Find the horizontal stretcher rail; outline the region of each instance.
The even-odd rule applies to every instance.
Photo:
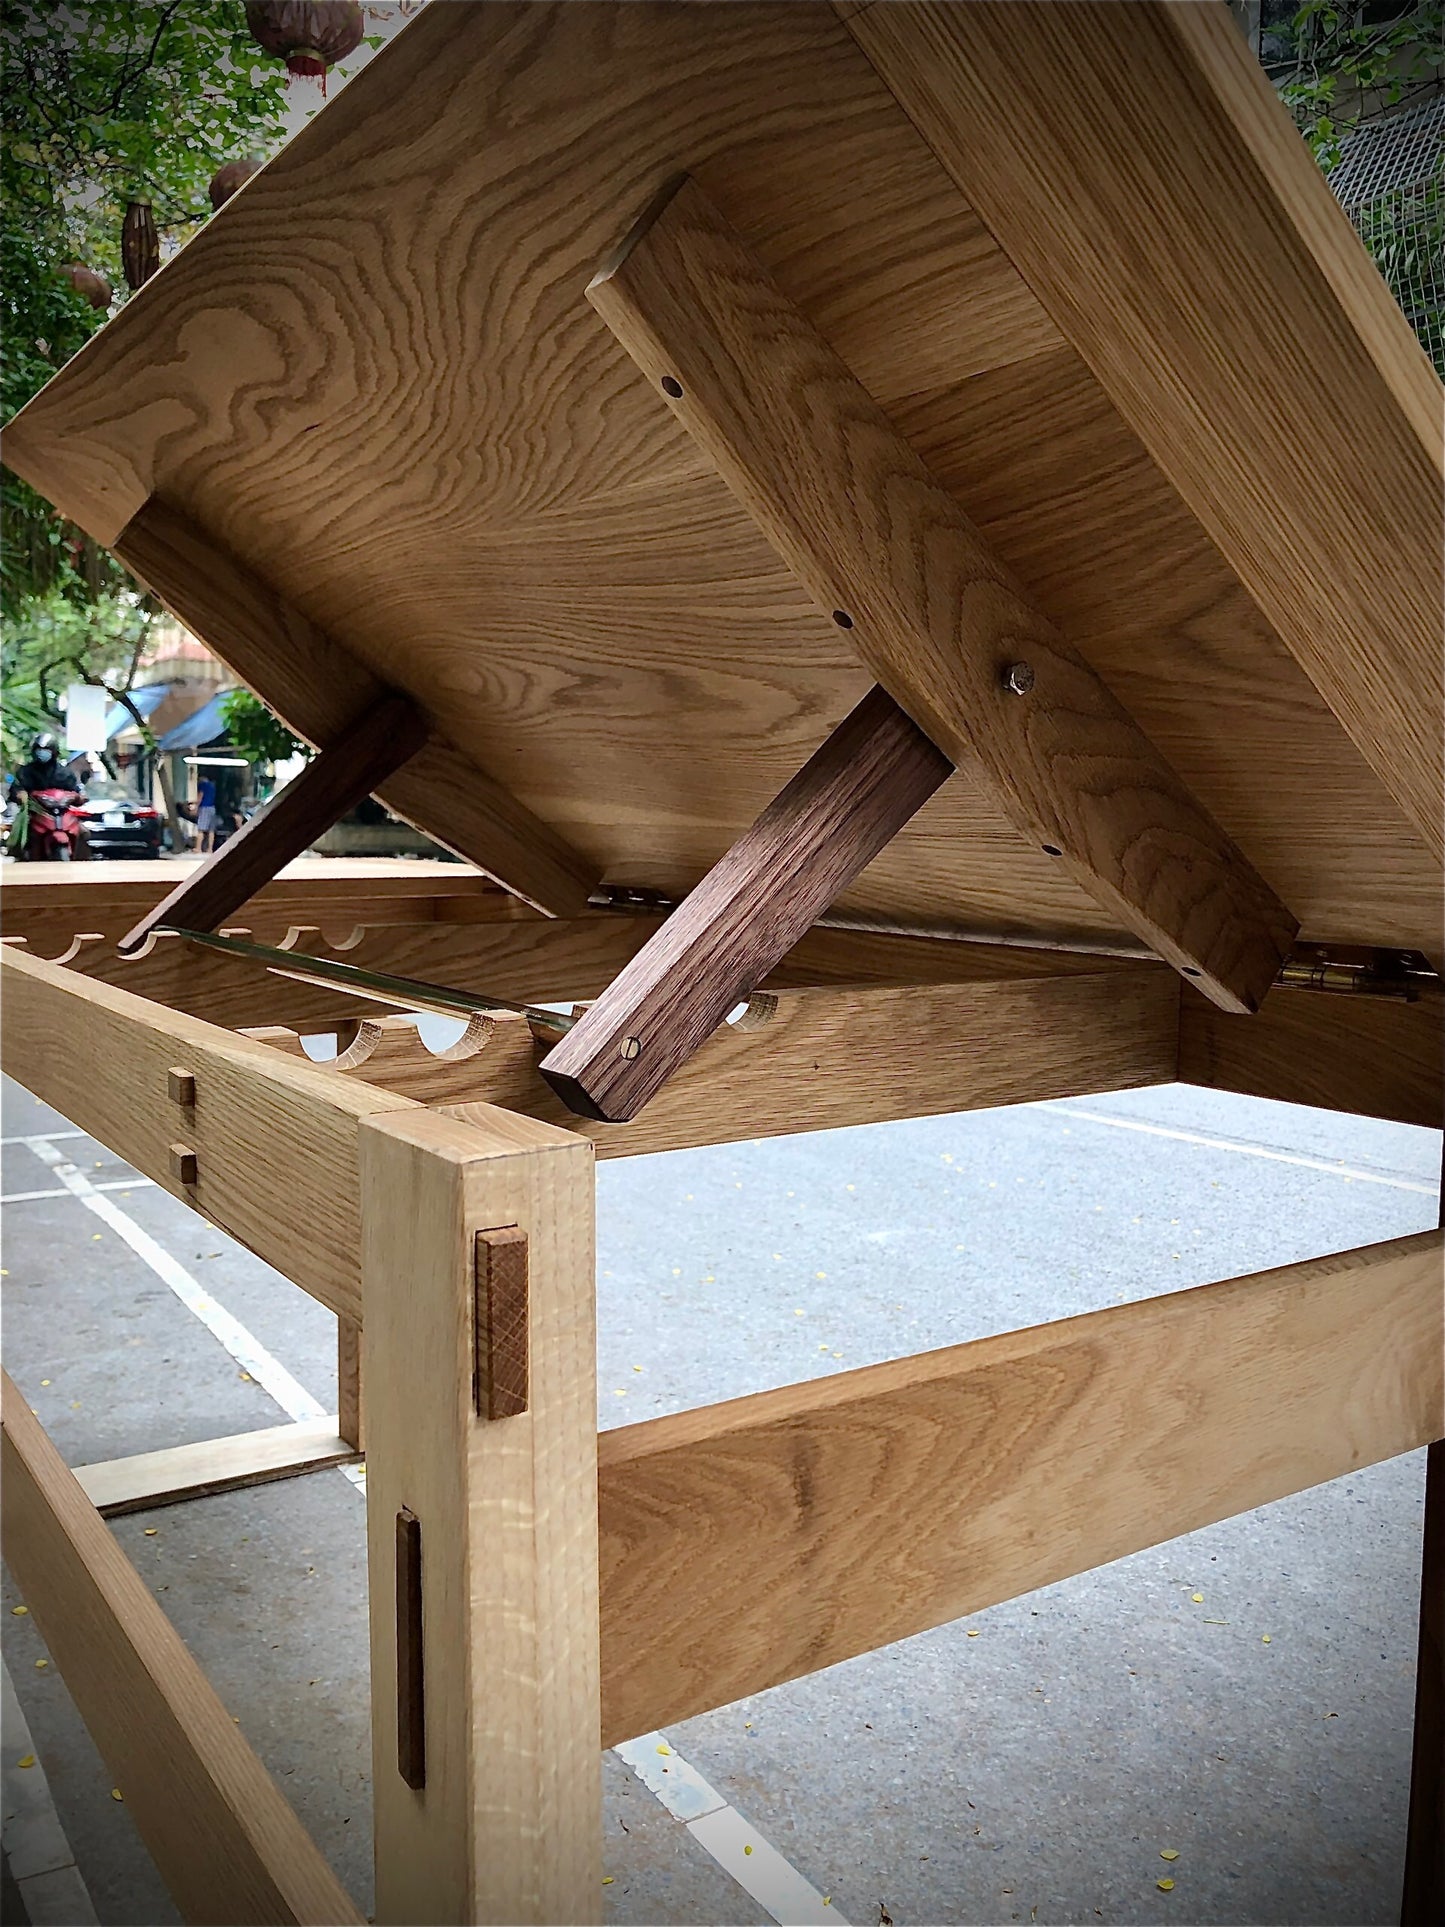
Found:
[[[1445,1436],[1445,1297],[1438,1230],[605,1432],[599,1439],[603,1740],[608,1745],[825,1667]]]
[[[353,1081],[19,951],[0,945],[4,1060],[8,1073],[332,1309],[360,1314],[360,1219],[357,1129],[364,1117],[412,1107],[412,1099]]]
[[[315,1844],[222,1705],[209,1682],[8,1376],[0,1373],[3,1403],[4,1555],[78,1709],[122,1792],[139,1832],[186,1920],[199,1923],[309,1923],[323,1927],[363,1920]]]

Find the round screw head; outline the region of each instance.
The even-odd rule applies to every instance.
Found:
[[[619,1056],[627,1061],[635,1059],[640,1055],[641,1041],[636,1036],[626,1036],[621,1041],[619,1048]]]
[[[1004,688],[1015,695],[1026,695],[1033,689],[1035,681],[1035,673],[1029,663],[1020,661],[1009,665],[1004,672],[1002,680]]]

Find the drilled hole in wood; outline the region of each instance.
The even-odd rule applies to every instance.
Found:
[[[1194,978],[1200,977],[1203,973],[1199,969],[1194,967],[1184,966],[1182,969],[1184,975]]]
[[[660,386],[665,394],[674,399],[681,398],[683,394],[682,385],[673,377],[669,375],[661,378]]]
[[[854,626],[852,617],[844,610],[834,610],[831,617],[837,625],[846,630],[850,629]]]
[[[1060,848],[1051,844],[1044,844],[1041,846],[1044,853],[1052,857],[1060,857],[1063,853]]]

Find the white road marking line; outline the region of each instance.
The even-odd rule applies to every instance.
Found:
[[[9,1205],[55,1197],[77,1195],[66,1186],[0,1195],[0,1206]],[[137,1175],[137,1177],[95,1184],[91,1187],[97,1192],[126,1191],[134,1188],[153,1187],[155,1181]]]
[[[7,1145],[20,1144],[32,1147],[38,1143],[86,1137],[90,1135],[80,1130],[59,1130],[45,1133],[14,1135],[0,1138],[0,1144]]]
[[[0,1666],[0,1727],[3,1731],[3,1800],[5,1824],[5,1849],[11,1873],[34,1927],[93,1927],[98,1919],[60,1821],[46,1777],[7,1668]],[[20,1767],[19,1760],[32,1758],[31,1766]]]
[[[668,1744],[659,1733],[614,1749],[665,1806],[688,1827],[697,1843],[783,1927],[849,1927],[845,1919],[675,1751],[659,1756],[657,1746]],[[61,1183],[125,1241],[295,1422],[328,1416],[324,1409],[237,1319],[201,1288],[191,1274],[44,1137],[36,1136],[25,1140]],[[649,1743],[658,1766],[667,1770],[646,1777],[633,1756]],[[332,1468],[365,1493],[365,1466]]]
[[[845,1918],[694,1768],[678,1755],[661,1732],[653,1732],[612,1749],[670,1812],[685,1824],[695,1840],[782,1927],[846,1927]]]
[[[1438,1187],[1429,1183],[1388,1176],[1363,1169],[1209,1134],[1190,1132],[1145,1122],[1081,1110],[1061,1105],[1056,1108],[1055,1114],[1221,1150],[1294,1165],[1353,1181],[1371,1183],[1434,1197]]]
[[[77,1197],[126,1242],[292,1420],[298,1422],[331,1416],[297,1379],[175,1259],[133,1219],[114,1204],[49,1141],[38,1136],[30,1141],[30,1148],[54,1173],[65,1189]],[[333,1468],[364,1491],[364,1467],[342,1466]]]

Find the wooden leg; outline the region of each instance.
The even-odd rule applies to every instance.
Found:
[[[337,1407],[337,1433],[358,1451],[364,1450],[363,1396],[361,1370],[362,1335],[360,1323],[342,1314],[338,1316],[337,1351],[338,1402]]]
[[[377,1923],[593,1923],[601,1917],[600,1725],[592,1147],[553,1127],[495,1112],[483,1126],[407,1111],[361,1132],[364,1371],[367,1408]],[[527,1410],[493,1420],[476,1369],[489,1295],[478,1291],[477,1234],[514,1227],[526,1237],[530,1343]]]

